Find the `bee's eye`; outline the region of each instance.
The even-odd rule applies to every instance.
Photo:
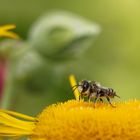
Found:
[[[83,86],[84,89],[88,89],[89,87],[89,83],[86,81],[84,81]]]

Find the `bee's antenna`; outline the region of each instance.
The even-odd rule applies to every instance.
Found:
[[[78,87],[80,85],[76,85],[72,86],[72,90],[74,87]]]
[[[74,92],[77,88],[77,87],[71,91],[73,92],[74,94]]]
[[[74,94],[74,92],[77,88],[78,87],[83,85],[75,85],[72,87],[72,91]]]

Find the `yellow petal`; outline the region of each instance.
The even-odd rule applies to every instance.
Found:
[[[12,137],[18,137],[30,135],[33,133],[33,129],[35,128],[35,124],[37,121],[37,119],[23,114],[17,113],[12,111],[0,110],[0,137],[5,137],[3,136]]]
[[[15,33],[11,31],[8,30],[15,29],[16,27],[16,26],[12,24],[10,25],[11,24],[8,25],[0,26],[0,37],[9,37],[10,38],[19,39],[19,36]]]
[[[3,112],[13,116],[17,117],[31,121],[36,121],[36,118],[29,116],[19,113],[13,111],[5,110],[0,110],[0,112]]]
[[[16,27],[17,26],[13,24],[10,24],[6,25],[0,26],[0,32],[2,30],[6,30],[15,29]]]
[[[74,75],[70,75],[69,78],[70,83],[72,88],[77,85],[77,83]],[[77,101],[79,100],[80,94],[77,88],[74,90],[74,95]]]

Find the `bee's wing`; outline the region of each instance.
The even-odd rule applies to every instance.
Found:
[[[91,85],[94,85],[92,86],[96,85],[97,87],[101,87],[101,84],[100,83],[95,81],[91,81],[91,83],[90,81]]]

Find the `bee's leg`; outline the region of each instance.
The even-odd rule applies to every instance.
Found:
[[[105,95],[106,98],[109,103],[112,107],[116,107],[114,106],[113,106],[111,102],[109,97],[107,96],[109,95]]]
[[[90,102],[91,98],[92,97],[88,96],[88,102]]]
[[[103,104],[103,99],[101,98],[100,99],[100,100]]]
[[[79,100],[84,100],[84,95],[81,93],[80,97],[79,95]]]
[[[91,92],[88,96],[88,102],[90,102],[92,97],[92,96]]]
[[[97,94],[94,101],[94,108],[96,105],[96,101],[100,98],[100,94],[98,92]]]
[[[79,97],[79,102],[81,99],[81,94]]]

